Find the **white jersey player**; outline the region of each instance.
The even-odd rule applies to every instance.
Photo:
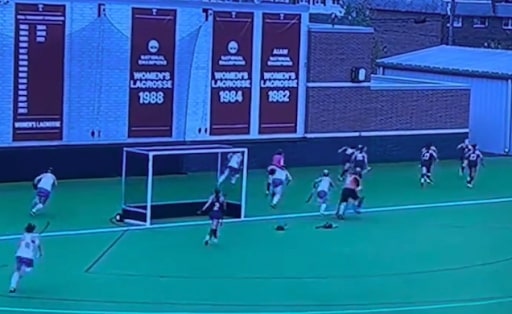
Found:
[[[52,171],[52,167],[48,171],[42,174],[35,178],[33,184],[36,191],[36,195],[33,203],[31,211],[31,215],[36,215],[38,211],[40,211],[46,204],[51,195],[52,190],[57,186],[57,180]]]
[[[9,292],[11,293],[15,293],[18,285],[19,280],[27,273],[28,273],[33,269],[34,265],[34,260],[42,256],[42,250],[39,238],[39,235],[34,233],[36,226],[30,222],[25,228],[25,233],[23,234],[17,250],[15,258],[16,260],[16,267],[14,272],[11,278],[11,282]]]
[[[334,182],[331,179],[328,170],[324,170],[321,177],[317,178],[314,183],[314,188],[316,189],[316,193],[317,199],[320,205],[320,212],[322,215],[325,214],[328,202],[330,192],[335,186]]]
[[[241,153],[231,153],[233,154],[228,154],[228,164],[224,172],[220,177],[218,181],[218,186],[220,186],[229,176],[232,184],[235,184],[240,175],[241,170],[243,165],[243,154]]]
[[[270,166],[268,169],[268,173],[271,178],[271,205],[274,209],[277,205],[277,204],[281,198],[284,190],[284,187],[292,181],[292,178],[290,174],[286,169],[274,166]]]

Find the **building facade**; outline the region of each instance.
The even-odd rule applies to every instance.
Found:
[[[485,1],[456,1],[454,12],[455,16],[452,23],[453,33],[453,44],[462,46],[477,47],[483,47],[497,49],[512,49],[512,1],[508,0],[499,0]],[[447,42],[447,37],[444,41]]]
[[[495,154],[509,154],[512,143],[512,61],[512,51],[452,46],[440,46],[382,59],[377,62],[380,74],[428,80],[438,80],[471,85],[471,101],[469,117],[470,139],[479,145],[483,151]],[[455,98],[453,104],[458,103]],[[438,112],[433,110],[433,114]]]
[[[468,85],[395,78],[371,76],[374,29],[366,27],[308,24],[308,7],[274,4],[210,3],[207,10],[203,2],[177,1],[154,8],[136,3],[94,3],[83,0],[67,4],[10,3],[0,10],[0,36],[0,69],[5,76],[0,85],[7,92],[0,95],[0,152],[0,162],[8,164],[15,160],[24,167],[7,169],[0,180],[10,181],[27,180],[50,165],[59,165],[59,177],[71,178],[117,176],[123,147],[136,145],[229,144],[250,148],[250,167],[262,168],[267,166],[269,156],[279,147],[287,152],[287,162],[296,167],[339,163],[337,153],[309,154],[313,151],[334,152],[342,145],[367,145],[376,162],[416,160],[420,144],[433,140],[448,159],[457,153],[452,148],[467,135],[470,91]],[[30,26],[28,22],[42,14],[52,27]],[[424,112],[433,106],[443,111],[443,116],[434,120]],[[194,165],[212,169],[207,163],[194,161]],[[454,99],[459,99],[458,107],[452,105]]]
[[[449,0],[434,0],[396,1],[380,0],[354,1],[360,6],[368,6],[367,18],[352,19],[348,21],[346,17],[341,16],[333,19],[332,12],[343,12],[343,7],[347,6],[346,2],[335,0],[302,0],[297,3],[308,3],[311,7],[310,18],[317,22],[329,23],[333,21],[351,25],[363,22],[364,26],[372,26],[375,30],[377,58],[399,54],[443,44],[450,44],[472,47],[483,47],[495,49],[512,49],[512,0],[454,0],[452,10]],[[450,9],[454,16],[450,23],[449,13]],[[362,10],[358,10],[359,14],[364,14]]]

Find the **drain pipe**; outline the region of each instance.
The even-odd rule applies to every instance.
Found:
[[[506,108],[507,112],[506,117],[506,127],[507,127],[505,148],[505,154],[508,155],[510,154],[510,150],[512,143],[511,144],[512,138],[512,124],[511,126],[512,118],[512,79],[508,79],[507,84],[507,93]]]

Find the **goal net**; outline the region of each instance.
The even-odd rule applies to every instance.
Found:
[[[227,209],[226,216],[230,218],[243,219],[245,215],[247,176],[247,164],[248,152],[247,148],[236,148],[226,145],[199,145],[191,146],[163,146],[124,148],[123,153],[122,178],[122,208],[121,219],[128,223],[150,225],[158,221],[168,222],[179,218],[181,222],[189,220],[205,220],[198,213],[206,203],[216,187],[220,188],[227,201]]]

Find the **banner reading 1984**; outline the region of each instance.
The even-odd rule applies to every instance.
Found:
[[[245,12],[214,12],[213,40],[211,93],[210,128],[210,135],[237,135],[250,134],[250,123],[252,72],[253,13]]]
[[[132,138],[141,137],[172,137],[173,106],[173,93],[175,53],[176,10],[162,9],[154,9],[132,8],[131,59],[129,90],[129,122],[128,137]]]
[[[299,85],[299,65],[301,30],[301,14],[274,14],[264,13],[263,16],[261,73],[260,92],[260,115],[259,134],[288,134],[297,132],[297,120]]]

